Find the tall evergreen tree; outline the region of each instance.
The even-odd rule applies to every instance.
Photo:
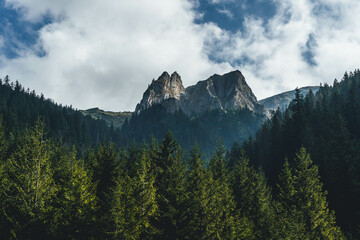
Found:
[[[293,174],[288,164],[285,164],[281,177],[280,191],[280,200],[285,210],[286,215],[288,218],[287,220],[295,224],[290,224],[290,229],[286,229],[285,234],[289,232],[296,233],[298,239],[344,239],[339,227],[336,226],[334,212],[330,211],[326,199],[326,193],[322,188],[317,166],[313,164],[311,159],[305,148],[301,148],[299,153],[296,156]],[[298,229],[295,232],[293,226],[297,226]]]
[[[114,239],[150,239],[156,233],[156,229],[151,224],[151,219],[156,215],[157,206],[155,199],[156,190],[154,186],[155,177],[151,171],[147,148],[143,147],[137,150],[140,152],[137,158],[131,158],[137,155],[129,155],[127,161],[133,162],[136,170],[133,176],[128,175],[128,172],[124,171],[120,175],[115,189],[113,202],[112,213],[115,228],[113,230]]]
[[[209,194],[205,169],[204,168],[204,164],[201,158],[202,158],[198,145],[195,145],[190,154],[188,162],[188,170],[186,176],[186,193],[187,197],[185,203],[185,210],[183,214],[186,218],[184,232],[181,234],[183,239],[203,239],[206,234],[208,227],[204,219],[206,215],[206,204],[209,197]]]
[[[53,200],[54,213],[52,217],[52,225],[51,230],[53,239],[90,239],[93,235],[93,230],[96,205],[95,186],[92,182],[91,176],[89,170],[86,169],[83,160],[76,159],[76,152],[74,148],[68,155],[63,148],[59,147],[57,150],[56,157],[53,164],[54,174],[54,179],[58,190],[56,196]]]
[[[276,235],[276,229],[274,229],[274,212],[272,202],[271,192],[266,183],[265,177],[263,173],[258,173],[253,167],[249,166],[249,161],[244,152],[243,151],[236,162],[233,170],[231,173],[231,187],[234,194],[236,209],[240,214],[242,214],[250,220],[254,226],[254,234],[255,239],[273,239]]]
[[[50,159],[51,153],[55,147],[51,140],[45,140],[44,135],[44,123],[39,122],[31,129],[27,130],[15,152],[11,155],[9,159],[2,163],[1,168],[1,192],[0,199],[2,218],[6,216],[8,228],[8,237],[24,239],[46,238],[48,234],[49,224],[49,218],[52,212],[51,201],[57,190],[52,175],[51,163]]]
[[[157,190],[156,201],[158,204],[158,216],[155,220],[155,227],[160,230],[159,239],[178,239],[182,228],[182,220],[180,217],[182,213],[184,201],[185,183],[184,185],[185,177],[185,171],[182,160],[183,152],[179,144],[175,140],[170,131],[168,131],[163,140],[160,149],[159,158],[154,159],[156,167],[155,176],[156,176],[155,185]]]
[[[99,230],[98,234],[102,235],[107,232],[109,232],[113,229],[111,218],[111,201],[114,196],[114,191],[119,174],[119,155],[115,148],[113,144],[107,145],[103,142],[98,148],[94,155],[89,156],[93,158],[93,167],[92,171],[93,179],[93,183],[96,184],[97,219]]]
[[[208,231],[205,237],[208,239],[234,239],[236,236],[236,219],[234,218],[234,214],[235,206],[231,190],[230,189],[228,181],[227,172],[225,165],[225,150],[223,144],[219,142],[217,149],[210,162],[209,168],[210,174],[210,179],[208,182],[208,187],[210,194],[206,208],[206,213],[204,218],[208,225]]]

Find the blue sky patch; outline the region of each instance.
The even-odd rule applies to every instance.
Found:
[[[17,10],[5,7],[5,0],[0,0],[0,36],[2,36],[3,41],[3,45],[0,49],[0,55],[5,55],[8,59],[16,58],[20,56],[22,51],[28,49],[32,49],[36,55],[41,57],[46,55],[45,51],[41,48],[33,48],[37,43],[39,39],[39,35],[38,31],[44,26],[52,22],[52,17],[49,15],[44,16],[40,21],[35,23],[26,21],[21,17],[21,10]]]
[[[318,64],[315,59],[314,51],[315,49],[318,45],[316,40],[314,34],[309,34],[308,39],[305,46],[302,48],[302,52],[301,54],[304,61],[308,64],[313,67],[318,65]]]
[[[217,24],[221,28],[231,32],[244,31],[244,21],[245,17],[253,17],[262,19],[265,26],[271,18],[276,14],[277,7],[273,0],[236,0],[232,1],[230,0],[224,1],[199,0],[199,4],[194,8],[202,16],[195,21],[199,24],[210,22]]]

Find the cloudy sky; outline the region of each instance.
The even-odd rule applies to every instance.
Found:
[[[139,0],[0,0],[0,78],[9,75],[11,80],[18,80],[23,85],[60,103],[84,109],[96,106],[108,110],[118,111],[133,110],[152,79],[158,77],[164,71],[172,72],[176,71],[181,75],[185,87],[207,78],[215,73],[222,74],[238,68],[245,76],[248,83],[259,99],[298,87],[328,82],[332,83],[335,78],[341,79],[345,71],[351,71],[360,67],[360,1],[354,0]]]

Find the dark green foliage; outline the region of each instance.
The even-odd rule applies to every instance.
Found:
[[[329,211],[319,178],[316,167],[302,150],[298,156],[294,170],[286,165],[281,177],[278,201],[272,200],[271,192],[262,173],[248,165],[248,160],[235,144],[231,152],[227,154],[223,145],[219,144],[212,158],[209,166],[205,168],[198,146],[193,149],[185,166],[183,160],[183,151],[169,131],[159,145],[153,139],[150,145],[139,146],[134,143],[119,154],[114,145],[103,143],[94,150],[90,150],[84,160],[78,157],[75,147],[69,149],[49,138],[44,137],[44,124],[38,121],[37,125],[20,136],[2,137],[6,154],[3,153],[0,169],[0,222],[0,239],[292,239],[301,236],[310,239],[316,239],[318,235],[323,239],[342,239],[342,234],[336,226],[333,213]],[[230,174],[227,167],[230,162],[232,166]]]
[[[25,135],[21,138],[21,143],[17,148],[15,152],[11,154],[10,158],[3,162],[1,166],[1,193],[0,200],[3,216],[6,220],[6,225],[10,225],[9,233],[5,233],[5,236],[23,239],[32,238],[42,238],[46,237],[49,221],[48,216],[52,213],[51,202],[57,191],[52,175],[51,163],[50,159],[51,155],[51,150],[54,146],[52,142],[44,138],[44,123],[37,123],[35,127],[26,131]]]
[[[54,151],[54,157],[53,164],[54,172],[53,177],[58,190],[53,204],[54,208],[51,230],[53,239],[88,239],[92,236],[96,210],[96,204],[95,185],[92,184],[92,177],[90,172],[86,169],[83,160],[76,160],[76,154],[75,150],[69,153],[60,147]]]
[[[255,228],[253,234],[256,239],[271,239],[275,238],[274,219],[274,211],[272,205],[272,201],[271,192],[266,183],[265,177],[262,172],[257,172],[253,167],[249,166],[249,161],[242,151],[241,155],[238,155],[233,169],[231,173],[231,185],[234,195],[237,211],[240,216],[244,216],[251,221]]]
[[[121,132],[122,139],[121,144],[125,145],[134,140],[138,142],[149,139],[149,136],[153,136],[157,139],[161,139],[169,128],[184,149],[189,150],[196,143],[204,150],[206,158],[210,158],[213,148],[216,144],[217,139],[222,138],[226,147],[230,147],[236,140],[241,143],[249,137],[254,135],[261,125],[264,119],[263,115],[256,114],[247,109],[230,110],[226,112],[219,110],[214,110],[202,113],[192,118],[190,118],[182,112],[169,113],[160,104],[134,115],[131,119],[123,125]]]
[[[125,171],[119,176],[115,190],[113,199],[111,200],[112,204],[112,219],[115,227],[112,232],[115,239],[151,239],[151,236],[157,233],[156,229],[151,224],[151,219],[156,216],[157,206],[155,201],[156,191],[154,186],[155,178],[154,174],[151,172],[149,155],[149,151],[144,148],[137,148],[140,154],[134,156],[131,152],[135,147],[135,146],[130,151],[128,150],[126,155],[122,161],[126,161],[133,165],[134,171],[133,175],[128,175]]]
[[[295,99],[284,113],[277,111],[272,119],[266,122],[254,139],[250,138],[243,146],[252,160],[250,161],[236,141],[242,142],[244,136],[250,136],[254,126],[260,124],[261,116],[256,116],[246,110],[224,112],[212,111],[191,119],[180,112],[169,115],[160,108],[148,109],[124,124],[122,143],[128,147],[121,150],[106,140],[119,140],[118,135],[98,121],[85,118],[70,108],[64,108],[24,90],[19,83],[10,84],[7,77],[0,87],[0,109],[3,115],[0,127],[0,239],[342,239],[343,235],[336,225],[333,209],[337,211],[337,219],[350,239],[358,239],[360,187],[360,134],[358,129],[360,93],[360,71],[344,76],[344,81],[334,83],[333,87],[323,86],[315,97],[311,92],[305,98],[297,92]],[[188,150],[196,140],[209,156],[219,136],[223,136],[224,144],[219,144],[207,167],[203,162],[199,147],[194,147],[186,161],[183,150],[169,131],[165,134],[169,127]],[[139,145],[129,139],[141,141],[151,133],[155,136],[148,144]],[[279,183],[272,196],[271,188],[267,184],[267,178],[272,186]],[[27,129],[39,116],[45,123],[38,121],[33,128]],[[103,143],[90,149],[88,145],[105,139]],[[306,146],[314,161],[314,165],[309,156],[301,146]],[[281,170],[286,155],[290,159]],[[225,148],[232,145],[232,149],[227,153]],[[256,169],[260,165],[264,171]]]
[[[208,181],[202,158],[199,147],[196,145],[192,150],[189,157],[188,162],[188,167],[186,183],[186,193],[187,197],[185,201],[185,207],[183,215],[185,215],[186,221],[185,220],[186,226],[182,235],[183,239],[203,239],[206,234],[207,228],[207,223],[203,220],[206,215],[206,203],[209,197],[209,192],[207,187]]]
[[[360,119],[360,71],[356,69],[353,73],[345,74],[343,79],[339,83],[336,79],[332,87],[326,84],[319,89],[315,97],[311,91],[306,97],[302,96],[297,92],[296,97],[284,113],[276,112],[271,120],[265,122],[255,138],[244,143],[244,147],[253,164],[262,166],[271,185],[274,186],[285,157],[293,159],[301,146],[305,147],[311,155],[315,164],[319,166],[319,173],[324,184],[324,188],[328,191],[329,208],[335,210],[339,225],[353,237],[360,238],[355,229],[360,223],[360,210],[358,202],[360,202],[359,174],[360,170],[360,133],[359,129]]]
[[[300,152],[296,156],[294,163],[295,166],[293,170],[289,167],[289,163],[286,161],[282,172],[280,176],[279,193],[279,200],[281,205],[279,217],[281,218],[282,231],[282,238],[297,239],[344,239],[340,230],[335,224],[335,219],[334,212],[330,211],[326,200],[326,192],[323,191],[318,172],[318,167],[312,164],[309,154],[307,154],[305,148],[301,148]]]
[[[225,150],[223,145],[220,141],[217,148],[210,162],[209,168],[210,174],[209,182],[212,186],[208,188],[210,192],[208,200],[205,218],[209,223],[208,229],[209,229],[206,239],[236,239],[236,231],[241,229],[236,229],[237,226],[236,221],[237,220],[234,216],[235,206],[232,193],[228,183],[228,175],[225,166],[225,159],[224,161]]]
[[[96,187],[96,191],[97,207],[96,215],[97,219],[101,225],[101,231],[110,232],[112,228],[112,218],[111,209],[112,207],[111,202],[114,197],[114,193],[116,185],[116,182],[119,176],[119,157],[117,153],[113,144],[111,144],[108,146],[104,143],[102,143],[91,157],[93,162],[92,167],[93,176],[92,180]]]
[[[79,111],[75,110],[70,106],[64,106],[56,104],[50,99],[45,99],[43,95],[38,96],[34,91],[26,90],[17,82],[11,84],[7,75],[0,85],[0,113],[3,117],[3,124],[5,128],[5,134],[18,131],[24,131],[27,126],[31,126],[39,119],[44,120],[46,131],[48,135],[57,139],[62,139],[64,143],[71,145],[74,144],[85,147],[91,144],[96,144],[104,140],[118,140],[118,134],[115,130],[111,131],[104,121],[96,120],[89,116],[85,116]]]
[[[155,226],[160,232],[159,239],[177,239],[179,238],[182,226],[181,220],[182,208],[184,203],[185,183],[185,169],[182,160],[183,152],[179,144],[175,140],[171,132],[168,131],[160,146],[159,156],[153,159],[155,167],[154,173],[156,177],[155,180],[155,185],[157,192],[156,201],[158,205],[158,212],[159,216],[155,219]]]

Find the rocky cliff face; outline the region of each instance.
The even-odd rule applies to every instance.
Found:
[[[157,80],[153,80],[145,92],[141,101],[136,107],[135,113],[137,113],[152,106],[156,104],[162,104],[168,111],[173,112],[179,109],[180,104],[180,100],[185,93],[185,89],[183,86],[181,78],[177,72],[174,72],[171,76],[165,71]]]
[[[186,97],[182,103],[182,110],[189,114],[196,114],[207,110],[218,109],[226,110],[240,108],[247,108],[253,111],[258,111],[261,107],[257,102],[257,100],[251,89],[247,84],[244,77],[240,71],[235,71],[228,73],[221,76],[216,74],[206,80],[198,82],[196,85],[188,87],[186,90]]]
[[[218,109],[225,110],[243,108],[247,108],[255,112],[263,112],[263,106],[258,103],[256,98],[249,86],[247,84],[244,77],[240,71],[234,71],[221,76],[216,74],[203,81],[199,81],[196,85],[184,88],[180,77],[176,72],[169,76],[169,74],[165,72],[155,81],[154,80],[145,92],[141,101],[136,108],[137,113],[150,107],[155,104],[160,104],[170,112],[176,111],[180,109],[187,114],[190,115],[198,114],[207,110]]]

